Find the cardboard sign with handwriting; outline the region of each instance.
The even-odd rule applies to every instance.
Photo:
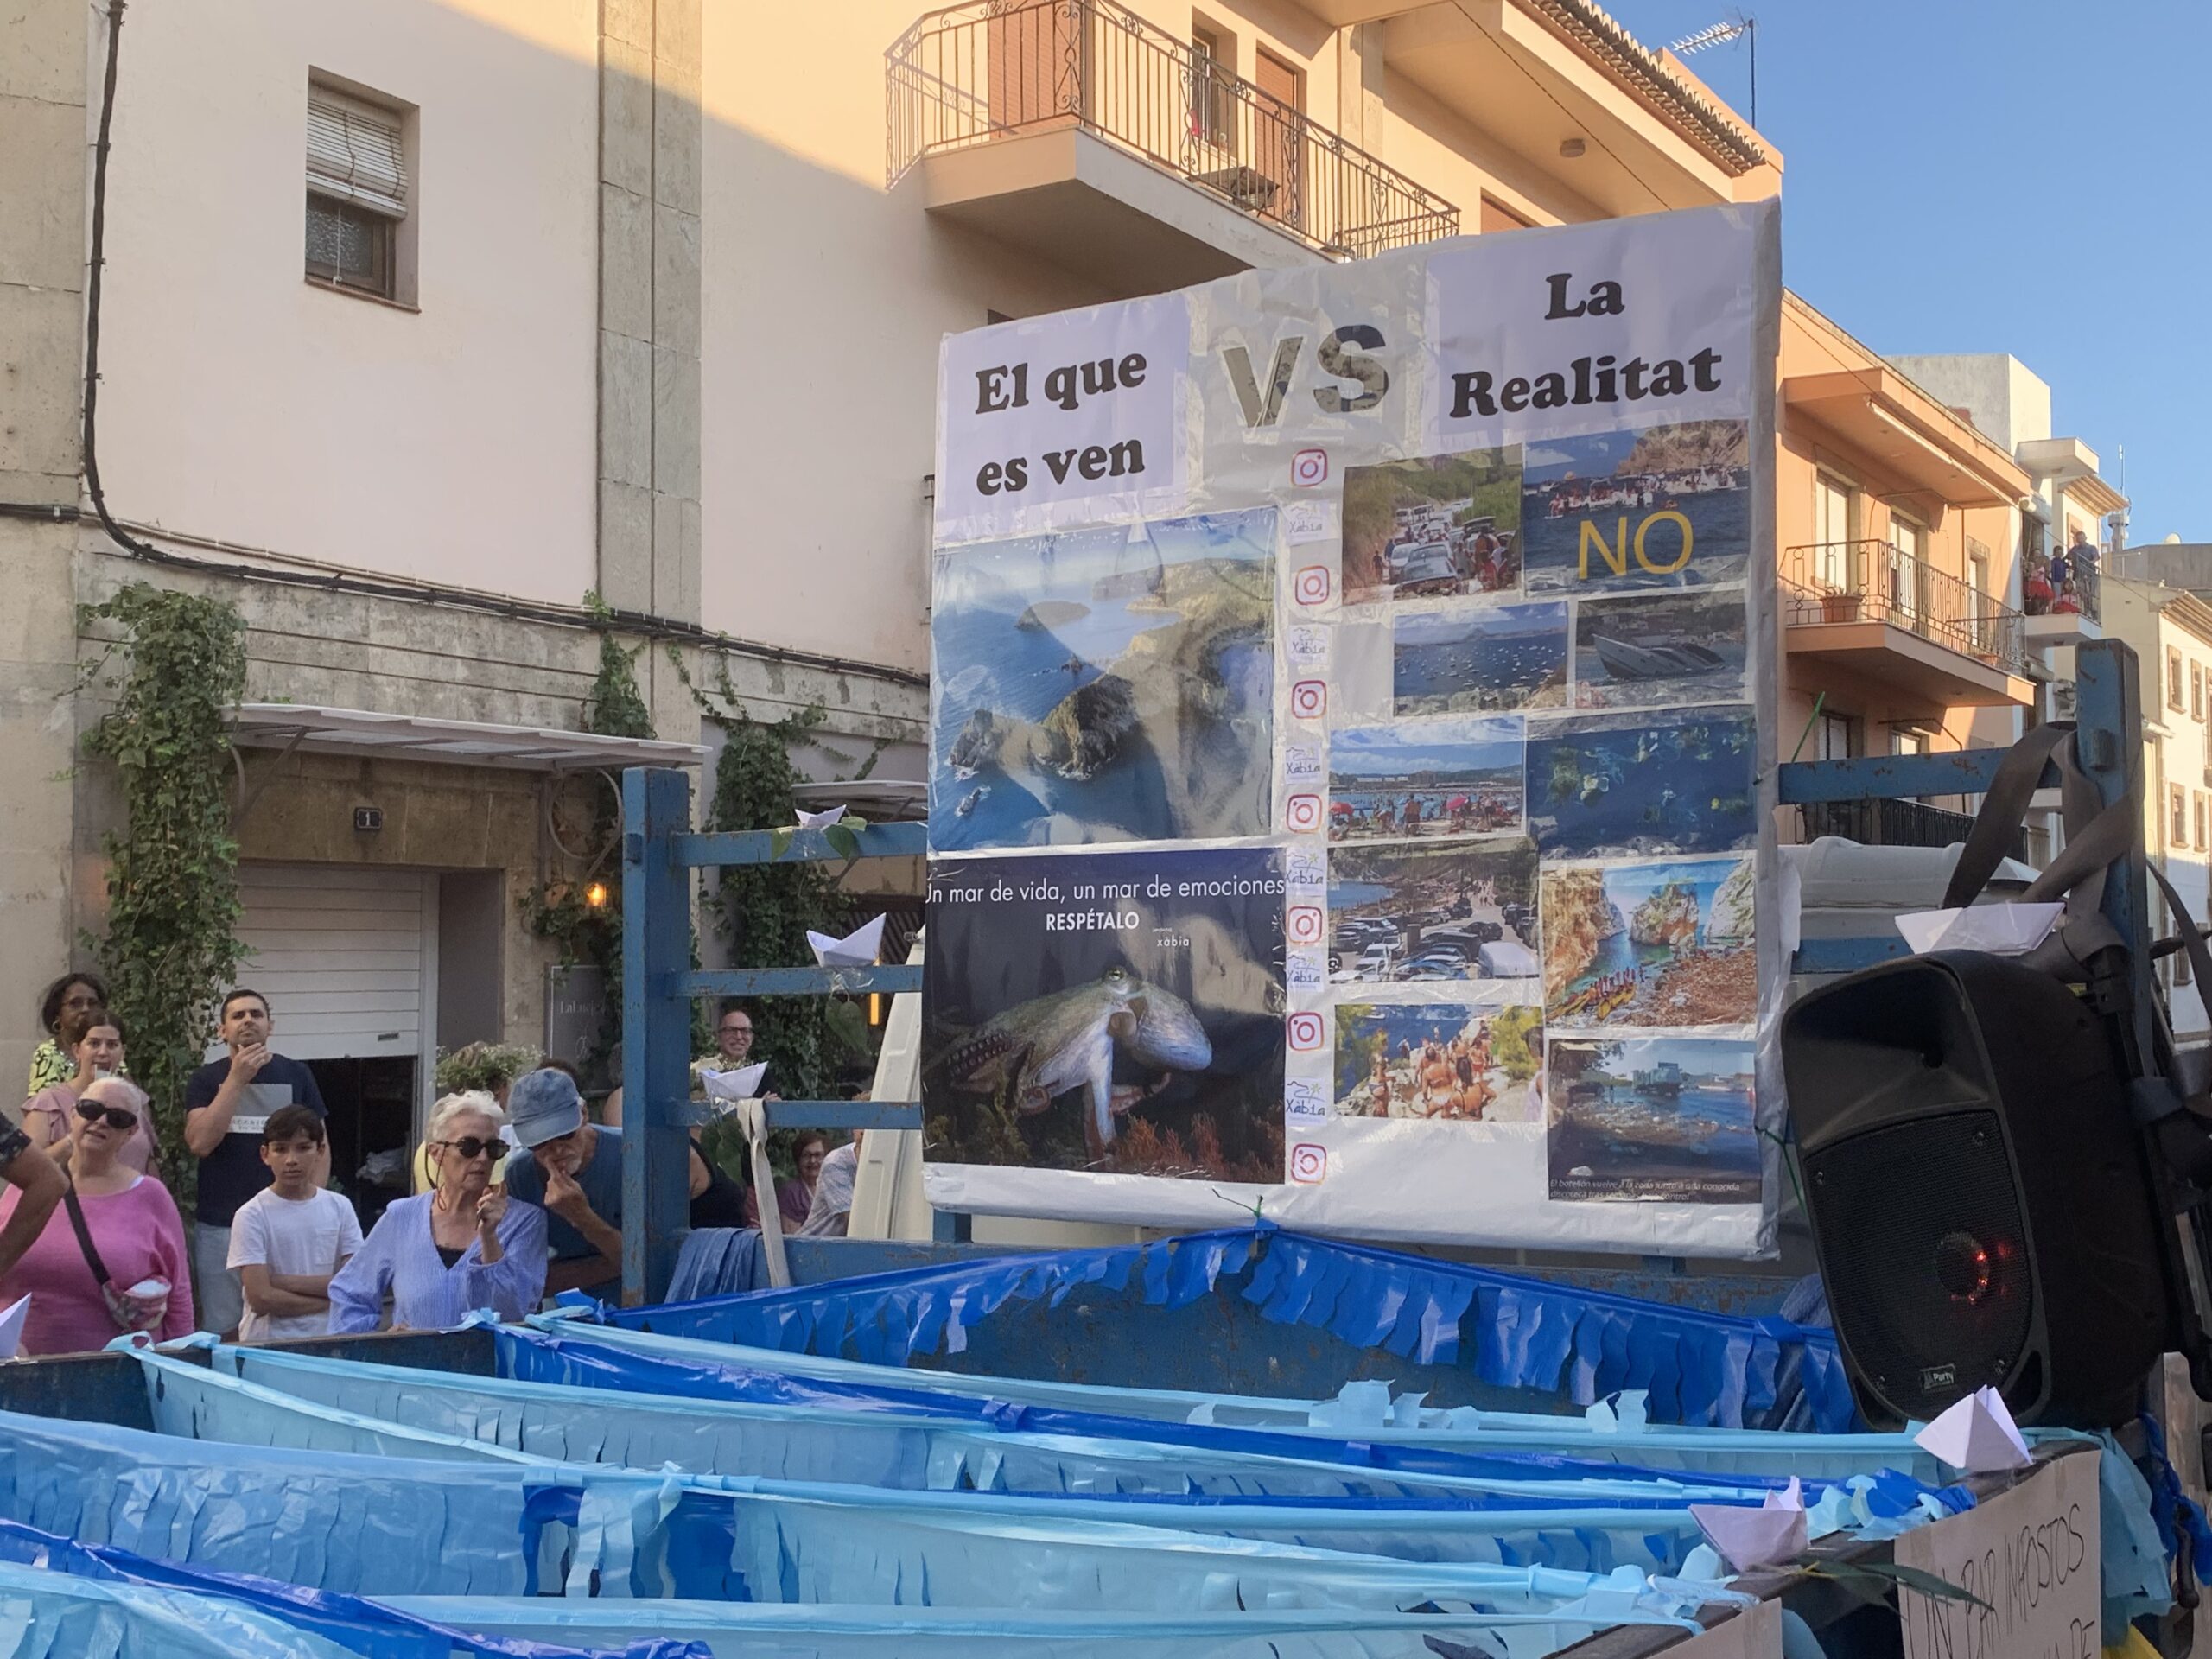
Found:
[[[2088,1450],[2056,1459],[2017,1485],[1972,1510],[1906,1534],[1894,1546],[1897,1563],[1931,1573],[1987,1604],[1933,1598],[1901,1587],[1898,1593],[1906,1659],[2096,1659],[2101,1650],[2098,1452]]]

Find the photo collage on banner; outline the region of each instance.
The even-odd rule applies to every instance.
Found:
[[[1770,1246],[1774,1173],[1759,1131],[1779,1116],[1768,1018],[1780,991],[1762,710],[1771,706],[1772,214],[1739,207],[1440,245],[1314,272],[1273,273],[948,340],[935,571],[923,1095],[929,1196],[946,1207],[1070,1218],[1205,1225],[1252,1207],[1287,1223],[1385,1238],[1757,1253]]]

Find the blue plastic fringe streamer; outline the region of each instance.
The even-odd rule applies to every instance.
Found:
[[[446,1659],[452,1654],[486,1656],[486,1659],[713,1659],[706,1643],[656,1637],[617,1637],[585,1647],[474,1632],[372,1600],[252,1575],[211,1571],[110,1547],[91,1546],[15,1522],[0,1520],[0,1561],[35,1566],[49,1573],[100,1582],[184,1592],[236,1603],[280,1619],[291,1633],[304,1631],[365,1659]],[[448,1606],[459,1613],[472,1603],[454,1599]],[[634,1624],[639,1615],[632,1609],[615,1617]],[[274,1652],[298,1653],[297,1641]]]
[[[1626,1388],[1649,1390],[1652,1421],[1727,1427],[1780,1427],[1796,1408],[1809,1427],[1831,1433],[1853,1428],[1856,1415],[1833,1332],[1773,1318],[1745,1319],[1660,1305],[1489,1269],[1312,1237],[1261,1224],[1115,1248],[1000,1257],[849,1279],[825,1285],[632,1310],[601,1308],[607,1323],[657,1333],[904,1366],[915,1356],[964,1347],[964,1332],[1012,1301],[1062,1303],[1078,1287],[1096,1287],[1173,1311],[1217,1293],[1221,1278],[1250,1271],[1242,1294],[1268,1320],[1325,1330],[1356,1348],[1381,1349],[1421,1364],[1467,1364],[1484,1382],[1583,1406]]]

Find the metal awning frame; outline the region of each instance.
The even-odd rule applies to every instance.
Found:
[[[500,724],[386,714],[376,711],[286,703],[252,702],[238,705],[232,716],[233,743],[240,746],[550,772],[617,770],[639,766],[688,767],[702,765],[708,754],[705,746]]]

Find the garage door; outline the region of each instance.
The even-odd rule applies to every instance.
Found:
[[[238,935],[252,953],[240,966],[239,980],[267,995],[276,1020],[274,1047],[300,1060],[418,1057],[424,1049],[426,1008],[435,1007],[435,875],[353,867],[241,864],[238,874],[243,910]]]

